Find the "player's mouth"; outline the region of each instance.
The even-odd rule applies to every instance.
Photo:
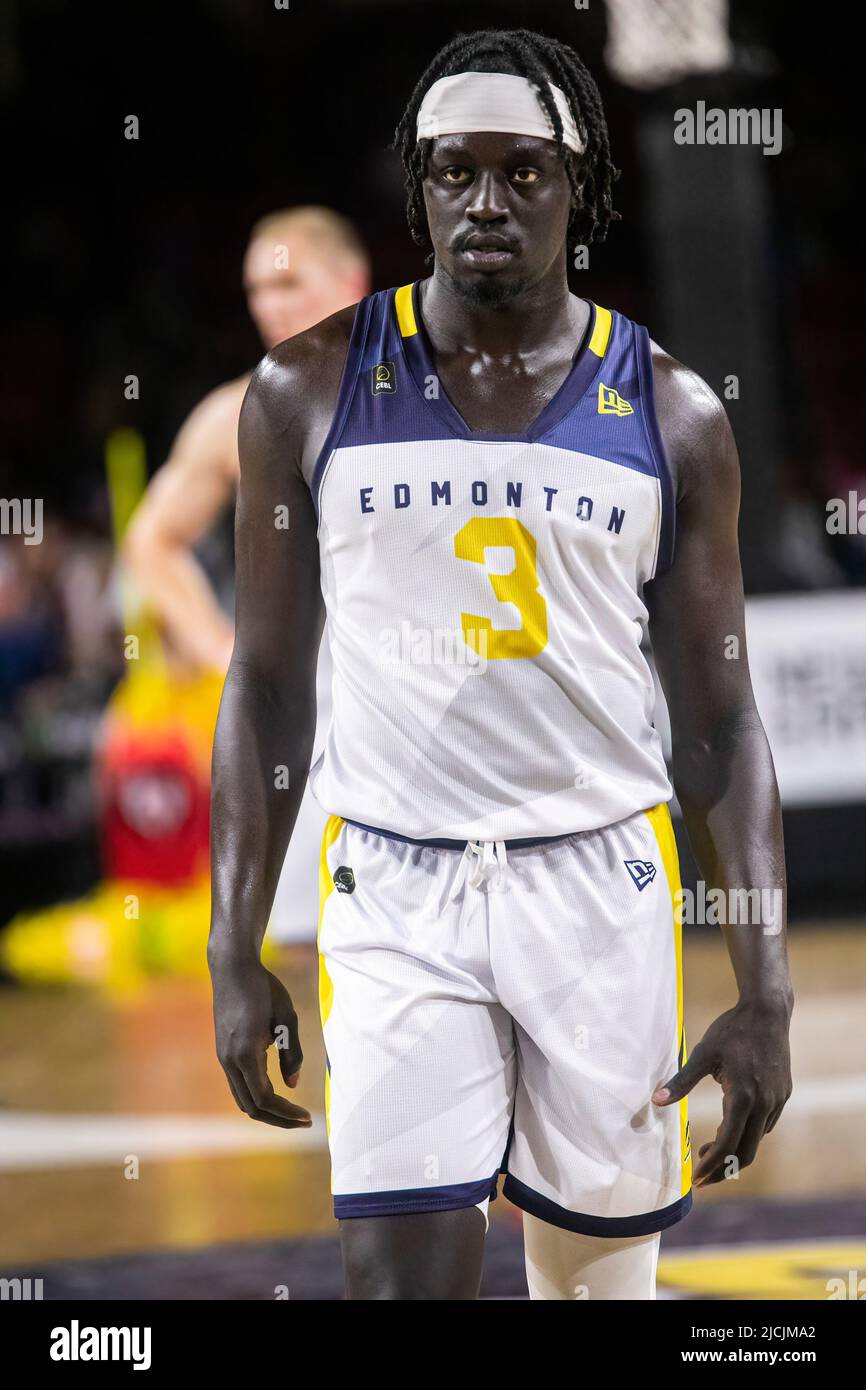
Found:
[[[475,236],[468,238],[461,251],[461,256],[466,263],[478,269],[498,269],[508,264],[515,255],[515,249],[505,238],[493,235],[487,236]]]

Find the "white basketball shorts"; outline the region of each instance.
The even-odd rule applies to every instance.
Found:
[[[514,1204],[552,1224],[581,1234],[618,1237],[656,1232],[685,1217],[691,1204],[691,1165],[686,1100],[662,1109],[651,1104],[652,1091],[675,1074],[686,1055],[682,1015],[681,947],[673,900],[680,881],[669,809],[664,804],[610,826],[542,842],[415,843],[332,816],[326,826],[321,857],[319,947],[321,1013],[327,1057],[326,1098],[335,1215],[341,1219],[462,1208],[495,1196],[498,1175],[505,1173],[504,1193]]]

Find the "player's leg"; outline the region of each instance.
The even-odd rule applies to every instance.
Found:
[[[347,1298],[351,1300],[475,1300],[480,1284],[486,1222],[482,1211],[473,1206],[456,1210],[341,1221],[340,1228]]]
[[[650,1098],[661,1077],[675,1073],[682,1041],[682,1005],[678,935],[671,897],[676,885],[675,849],[666,808],[600,830],[571,836],[558,844],[519,850],[509,855],[509,891],[500,896],[496,910],[502,918],[491,930],[491,956],[499,996],[514,1018],[518,1052],[514,1132],[508,1155],[505,1195],[532,1216],[562,1232],[616,1243],[651,1237],[683,1217],[690,1207],[690,1159],[685,1107],[655,1108]],[[531,1227],[532,1261],[540,1272],[535,1290],[544,1286],[545,1251],[550,1259],[549,1288],[566,1288],[579,1263],[580,1243],[545,1239]],[[623,1252],[642,1250],[643,1273],[632,1259],[611,1258],[604,1271],[604,1286],[615,1291],[618,1272],[626,1288],[633,1275],[647,1287],[654,1257],[650,1243],[623,1247]]]
[[[478,1205],[489,1199],[505,1148],[513,1104],[514,1042],[511,1020],[491,992],[484,897],[467,894],[459,905],[448,900],[461,853],[413,846],[333,820],[326,831],[322,865],[323,904],[319,939],[321,1008],[329,1067],[326,1094],[335,1214],[339,1220],[350,1299],[441,1299],[476,1298],[486,1221]]]
[[[656,1296],[656,1273],[660,1234],[620,1238],[588,1236],[564,1230],[525,1212],[523,1223],[527,1281],[531,1300],[653,1300]]]

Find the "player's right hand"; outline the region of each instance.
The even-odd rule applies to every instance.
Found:
[[[288,992],[280,981],[258,961],[231,960],[211,961],[217,1055],[238,1107],[251,1118],[283,1128],[309,1127],[313,1122],[309,1112],[276,1093],[267,1075],[267,1050],[276,1045],[283,1080],[290,1087],[296,1086],[303,1058],[298,1031],[298,1019]]]

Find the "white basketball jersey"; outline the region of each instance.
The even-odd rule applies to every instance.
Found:
[[[405,838],[448,841],[541,839],[604,826],[670,799],[671,789],[653,719],[654,687],[642,644],[647,617],[642,586],[671,562],[674,500],[655,414],[649,341],[645,328],[592,304],[590,325],[564,384],[529,427],[513,435],[470,430],[442,389],[420,316],[417,284],[371,295],[358,308],[335,416],[312,483],[319,514],[321,577],[333,665],[332,713],[323,751],[310,773],[313,794],[326,812]]]

